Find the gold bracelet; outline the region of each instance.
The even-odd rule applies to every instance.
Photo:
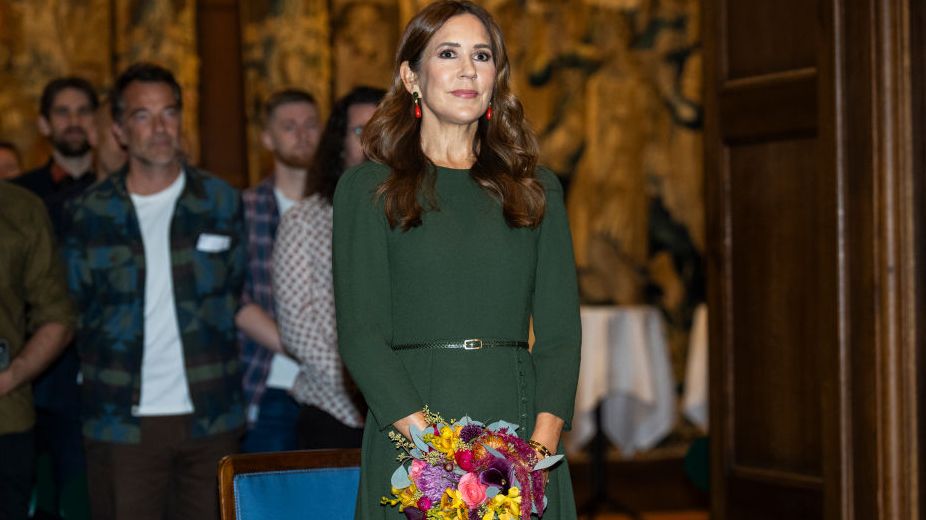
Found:
[[[529,445],[540,455],[541,459],[548,457],[553,456],[553,454],[547,447],[540,443],[531,439],[532,440],[528,440]]]

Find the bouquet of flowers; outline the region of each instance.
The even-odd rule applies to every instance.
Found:
[[[400,464],[391,478],[392,497],[382,497],[381,505],[397,506],[411,520],[436,519],[471,520],[529,520],[531,513],[541,516],[546,506],[543,471],[559,461],[563,455],[541,457],[529,443],[516,435],[517,425],[501,421],[486,425],[466,417],[455,421],[446,421],[426,407],[424,411],[428,425],[423,431],[412,426],[412,442],[394,431],[388,434],[400,452],[397,458]]]

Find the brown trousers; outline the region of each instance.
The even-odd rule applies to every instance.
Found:
[[[218,519],[217,476],[217,464],[222,456],[236,452],[241,431],[194,439],[190,436],[191,415],[147,417],[141,418],[141,442],[137,444],[121,444],[86,440],[88,480],[93,520],[203,520]]]

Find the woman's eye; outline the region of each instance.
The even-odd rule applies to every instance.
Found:
[[[490,53],[486,52],[480,52],[475,55],[475,60],[480,61],[488,62],[492,60],[492,57]]]
[[[447,49],[440,51],[439,56],[441,58],[453,58],[455,55],[454,51]]]

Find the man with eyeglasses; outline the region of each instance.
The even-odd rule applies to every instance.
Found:
[[[75,337],[84,376],[82,410],[92,517],[96,520],[217,519],[216,468],[221,457],[236,451],[245,420],[234,319],[243,285],[246,260],[244,224],[239,192],[222,180],[187,163],[182,150],[183,91],[172,71],[151,63],[135,63],[124,70],[114,81],[112,101],[112,130],[129,155],[125,166],[90,188],[68,206],[63,250],[71,293],[81,312]]]

